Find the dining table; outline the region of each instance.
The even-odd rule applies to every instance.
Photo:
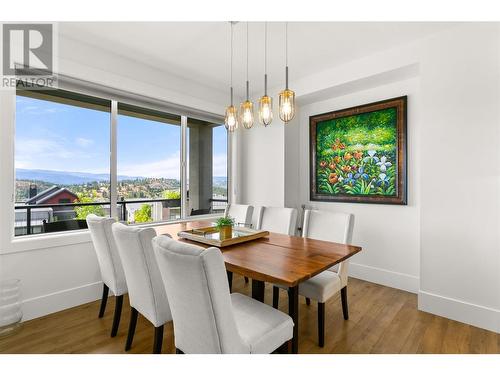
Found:
[[[288,312],[294,323],[292,345],[292,353],[298,353],[299,297],[299,284],[305,281],[341,262],[346,260],[362,250],[362,247],[314,239],[270,232],[267,236],[249,241],[220,248],[223,256],[227,272],[230,290],[232,282],[232,274],[236,273],[252,280],[251,289],[252,298],[264,302],[265,282],[288,287],[289,307]],[[214,225],[212,221],[202,220],[193,220],[156,226],[155,229],[158,235],[168,234],[174,239],[196,244],[206,248],[211,246],[178,237],[178,232],[201,228]]]

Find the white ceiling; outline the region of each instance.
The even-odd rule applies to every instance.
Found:
[[[229,35],[230,27],[228,22],[137,22],[69,23],[59,23],[59,32],[69,37],[154,67],[184,78],[196,81],[206,86],[224,90],[229,87]],[[370,54],[419,39],[455,25],[451,23],[343,23],[337,22],[325,23],[295,22],[289,24],[289,55],[290,85],[293,86],[293,80],[307,76]],[[269,87],[277,87],[284,84],[284,65],[285,61],[284,34],[284,23],[272,22],[268,24],[268,65]],[[249,77],[252,92],[260,92],[263,87],[264,61],[264,23],[249,23]],[[240,22],[234,26],[234,86],[238,96],[244,96],[246,57],[246,23]]]

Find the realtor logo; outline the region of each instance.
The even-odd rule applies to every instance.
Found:
[[[2,71],[3,75],[2,82],[2,87],[15,87],[19,89],[26,88],[32,89],[35,88],[54,88],[56,80],[54,76],[54,25],[47,23],[40,24],[23,23],[19,24],[3,24],[2,31]]]

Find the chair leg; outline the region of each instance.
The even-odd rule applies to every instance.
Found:
[[[310,298],[307,298],[306,296],[306,305],[308,305],[309,306],[311,302]]]
[[[273,307],[276,309],[278,309],[279,303],[279,288],[275,286],[273,286]]]
[[[155,327],[154,338],[153,354],[161,354],[163,337],[163,332],[164,326],[162,325],[163,326]]]
[[[108,297],[109,291],[109,289],[107,285],[105,284],[103,284],[103,290],[100,308],[98,317],[101,318],[104,316],[105,311]]]
[[[176,354],[185,354],[183,351],[177,348],[176,349]]]
[[[294,341],[290,340],[287,343],[287,354],[292,354],[292,342]]]
[[[324,347],[325,327],[325,303],[322,303],[318,302],[318,331],[319,345],[320,347]]]
[[[232,292],[232,288],[233,274],[231,271],[225,271],[227,272],[227,276],[229,288],[229,291]]]
[[[135,332],[137,321],[138,316],[138,312],[135,308],[131,307],[131,312],[129,326],[127,339],[125,347],[125,351],[126,351],[130,350],[133,340]]]
[[[123,302],[123,295],[116,297],[115,308],[113,322],[112,326],[111,337],[115,337],[117,334],[119,326],[120,321]]]
[[[249,279],[246,275],[244,278],[246,285],[249,281]]]
[[[289,340],[284,343],[278,348],[273,352],[270,354],[291,354],[292,352],[292,340]]]
[[[343,315],[345,320],[348,320],[349,318],[348,308],[347,295],[347,286],[345,286],[345,287],[341,289],[341,296]]]

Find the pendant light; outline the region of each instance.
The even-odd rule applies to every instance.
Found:
[[[285,23],[285,42],[286,78],[286,82],[285,89],[279,95],[279,116],[282,121],[286,124],[294,118],[295,112],[295,93],[288,88],[288,23]]]
[[[238,127],[238,117],[237,108],[233,104],[233,22],[230,22],[230,106],[227,107],[225,113],[225,128],[230,132],[234,132]]]
[[[246,24],[246,100],[240,104],[240,121],[244,127],[244,128],[249,129],[253,126],[254,119],[253,108],[253,103],[249,99],[249,94],[248,61],[249,58],[248,53],[248,22]]]
[[[267,22],[265,22],[265,41],[264,66],[265,70],[264,79],[264,94],[259,100],[259,120],[262,125],[266,126],[270,125],[273,119],[272,104],[272,98],[267,95]]]

